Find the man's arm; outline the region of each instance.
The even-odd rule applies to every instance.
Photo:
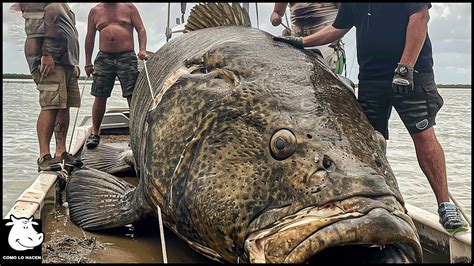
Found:
[[[425,41],[427,33],[427,24],[429,20],[429,16],[428,7],[426,6],[410,15],[407,27],[405,45],[403,53],[399,63],[397,66],[392,82],[392,88],[395,93],[406,94],[414,90],[414,86],[413,77],[414,67]]]
[[[300,49],[304,49],[304,47],[313,46],[317,46],[331,43],[343,37],[350,29],[337,29],[330,25],[324,28],[320,31],[304,37],[285,36],[283,37],[273,36],[273,40],[287,43],[295,47]]]
[[[303,45],[306,46],[316,46],[328,44],[333,42],[343,37],[350,29],[340,29],[336,28],[331,25],[329,25],[317,32],[307,36],[303,37]]]
[[[430,18],[428,8],[424,8],[410,15],[407,28],[406,35],[405,47],[400,61],[401,64],[414,67],[422,48],[424,44],[427,33],[428,26],[427,25]]]
[[[131,4],[131,19],[132,23],[136,30],[138,34],[139,49],[138,58],[142,60],[147,60],[148,56],[146,52],[146,46],[147,38],[146,31],[141,18],[137,9],[135,5]]]
[[[89,76],[93,72],[92,55],[94,47],[95,37],[96,33],[96,29],[94,21],[94,18],[95,8],[92,8],[89,13],[88,18],[87,32],[85,40],[85,65],[86,63],[85,69],[84,67],[87,76]]]
[[[50,73],[54,73],[55,62],[52,56],[52,52],[51,50],[53,46],[56,35],[54,25],[56,18],[56,13],[53,7],[50,6],[45,8],[44,17],[44,34],[41,51],[42,55],[41,60],[40,70],[40,74],[47,77]]]
[[[276,4],[275,2],[273,13],[272,11],[271,17],[270,19],[273,26],[277,26],[281,24],[283,15],[285,14],[285,11],[288,3],[282,2],[277,2]]]

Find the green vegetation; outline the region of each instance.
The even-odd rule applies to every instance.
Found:
[[[7,73],[3,73],[2,76],[3,79],[32,79],[32,75],[30,74],[25,74]],[[78,79],[83,80],[87,77],[83,76],[82,76]]]
[[[2,76],[3,79],[32,79],[32,78],[31,74],[18,74],[8,73],[4,73]]]
[[[22,74],[8,73],[4,73],[3,75],[3,79],[32,79],[31,74]],[[471,88],[471,84],[437,84],[437,87],[440,88]],[[78,79],[83,80],[87,77],[84,76],[82,76]],[[356,84],[356,87],[358,87],[358,84]]]
[[[451,88],[455,89],[464,88],[471,88],[471,84],[437,84],[437,88]],[[356,88],[358,88],[358,84],[355,84]]]
[[[437,87],[440,88],[471,88],[471,84],[437,84]]]

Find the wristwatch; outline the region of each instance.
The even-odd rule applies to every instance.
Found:
[[[395,73],[400,75],[405,76],[408,72],[408,68],[404,65],[398,64],[397,68],[395,69]]]

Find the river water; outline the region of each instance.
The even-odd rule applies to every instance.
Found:
[[[39,149],[36,132],[36,122],[40,109],[38,101],[38,93],[33,82],[26,80],[3,80],[3,173],[3,195],[2,216],[6,215],[18,197],[34,180],[38,176],[36,162]],[[438,114],[435,129],[437,137],[445,152],[449,187],[451,194],[471,217],[471,123],[471,89],[460,89],[438,89],[444,100],[444,105]],[[387,150],[387,157],[398,181],[399,186],[405,201],[430,212],[436,213],[436,200],[427,180],[418,165],[413,143],[397,114],[394,110],[389,122],[390,134]],[[82,103],[78,117],[78,125],[84,116],[90,114],[94,97],[90,95],[90,82],[85,87]],[[116,85],[111,96],[108,101],[108,107],[127,107],[126,99],[121,97],[120,85]],[[77,109],[72,107],[69,134],[71,133]],[[79,84],[81,91],[84,84],[81,80]],[[70,136],[68,134],[67,145]]]

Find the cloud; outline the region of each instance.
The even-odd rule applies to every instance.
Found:
[[[433,3],[430,11],[429,34],[433,47],[434,69],[438,83],[471,83],[471,3]],[[24,22],[19,12],[11,12],[9,8],[12,3],[2,3],[3,7],[3,73],[25,73],[29,72],[23,52],[24,34]],[[134,3],[139,11],[147,32],[147,50],[156,51],[166,42],[165,33],[167,22],[167,15],[168,3]],[[80,64],[84,67],[84,41],[87,29],[87,19],[89,11],[96,3],[69,3],[76,16],[81,52]],[[358,67],[355,55],[355,31],[353,28],[343,39],[346,45],[347,65],[348,77],[357,82]],[[273,3],[258,3],[258,23],[261,29],[275,35],[280,35],[283,30],[283,26],[273,27],[268,20],[273,9]],[[176,26],[176,18],[181,17],[180,2],[170,3],[170,27]],[[249,13],[253,27],[257,27],[257,19],[255,3],[249,3]],[[187,3],[187,8],[185,18],[189,15],[190,9],[197,3]],[[93,54],[97,53],[98,47],[98,35],[97,33]],[[137,51],[138,43],[135,31],[135,48]],[[172,37],[176,37],[180,34],[176,34]]]

